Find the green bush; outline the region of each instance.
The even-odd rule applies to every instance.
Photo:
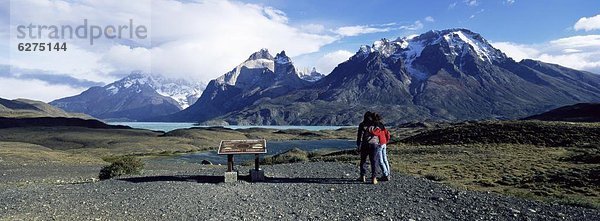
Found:
[[[273,156],[269,156],[264,158],[261,164],[271,165],[274,164],[278,164],[291,163],[308,161],[308,152],[301,150],[297,148],[295,148],[288,151]]]
[[[99,180],[104,180],[113,178],[128,174],[139,174],[143,170],[144,164],[140,159],[130,156],[120,157],[115,159],[111,159],[111,165],[106,166],[101,169],[99,175]]]

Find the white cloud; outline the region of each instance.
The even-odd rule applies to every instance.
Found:
[[[517,61],[519,61],[523,59],[530,58],[530,59],[535,58],[539,56],[541,52],[537,49],[532,46],[522,44],[518,44],[510,42],[494,42],[492,43],[494,47],[499,49],[507,55]]]
[[[562,51],[567,54],[570,53],[576,53],[581,52],[581,50],[569,48],[567,48]]]
[[[319,72],[325,74],[329,74],[338,64],[343,62],[347,60],[352,56],[355,54],[351,52],[344,50],[340,50],[332,52],[326,54],[317,61],[317,63],[316,67]]]
[[[392,28],[388,27],[373,27],[366,25],[358,25],[354,26],[348,26],[340,27],[334,30],[333,32],[342,36],[355,36],[365,34],[375,33],[382,32],[387,32],[393,30]]]
[[[424,26],[422,22],[418,20],[416,21],[411,25],[400,26],[399,30],[400,29],[409,30],[413,31],[422,29]]]
[[[264,15],[263,10],[260,6],[224,1],[209,1],[201,3],[190,3],[182,7],[178,7],[179,2],[169,1],[159,1],[153,7],[163,9],[153,13],[153,41],[166,42],[151,48],[152,71],[180,77],[192,77],[196,75],[196,79],[207,81],[215,78],[223,74],[243,61],[252,53],[262,48],[268,48],[273,54],[285,49],[287,55],[292,57],[308,53],[316,52],[323,46],[335,41],[338,37],[309,33],[283,23],[281,18]],[[275,13],[279,16],[284,16],[280,13]]]
[[[479,10],[470,16],[469,19],[473,19],[474,18],[479,14],[483,13],[485,10],[486,9],[481,9]]]
[[[74,44],[68,44],[66,51],[48,53],[32,52],[21,52],[17,51],[17,42],[10,45],[11,51],[9,63],[12,66],[25,69],[34,69],[46,71],[50,73],[63,74],[68,74],[76,78],[107,83],[111,80],[115,80],[108,76],[108,73],[115,70],[111,64],[101,62],[102,54],[93,51],[87,50]]]
[[[526,58],[538,60],[550,63],[553,63],[579,70],[589,71],[595,73],[600,74],[600,52],[597,48],[600,43],[600,35],[587,35],[583,36],[575,36],[553,40],[545,43],[528,45],[522,44],[518,44],[507,42],[497,42],[491,43],[496,47],[517,61]]]
[[[458,2],[454,2],[450,4],[449,3],[448,9],[454,9],[456,7],[457,3]]]
[[[560,47],[570,47],[578,49],[591,50],[598,50],[598,46],[600,45],[600,35],[584,35],[582,36],[575,36],[554,40],[550,42],[553,46]]]
[[[151,50],[146,48],[140,47],[134,47],[134,48],[123,45],[115,45],[110,48],[102,57],[102,61],[113,65],[118,67],[122,70],[137,70],[149,73],[152,72],[151,65]]]
[[[301,30],[306,32],[308,33],[312,33],[317,34],[322,33],[325,31],[325,27],[323,25],[319,24],[307,24],[305,25],[301,25],[300,28]]]
[[[515,0],[505,0],[505,4],[511,5],[515,3]]]
[[[150,0],[128,1],[115,0],[97,1],[47,0],[23,0],[11,1],[10,8],[11,16],[0,18],[1,23],[11,23],[10,34],[6,28],[0,28],[0,36],[10,35],[10,42],[0,42],[0,46],[10,48],[10,55],[0,55],[1,64],[9,65],[15,68],[37,70],[46,74],[67,75],[75,79],[86,81],[109,83],[117,79],[114,73],[121,74],[128,73],[134,70],[141,70],[172,77],[192,79],[206,82],[223,74],[247,58],[251,53],[266,47],[274,54],[282,50],[292,57],[318,52],[322,47],[348,36],[397,30],[419,30],[425,26],[420,20],[410,24],[391,23],[374,25],[352,25],[331,29],[319,24],[294,25],[283,11],[271,7],[225,0],[184,1]],[[98,39],[92,47],[88,40],[68,39],[68,52],[44,53],[26,53],[16,51],[16,45],[23,39],[16,39],[15,26],[20,24],[59,25],[80,26],[86,18],[91,25],[127,25],[130,19],[137,25],[145,25],[150,31],[147,39],[124,39],[120,40]],[[323,72],[327,73],[338,63],[348,58],[352,53],[339,51],[327,54],[315,64]],[[40,93],[30,94],[26,91],[40,91],[30,87],[40,84],[20,80],[11,83],[21,84],[22,93],[33,99],[47,99]],[[44,94],[55,94],[57,99],[65,92],[81,92],[83,88],[72,87],[67,91],[62,85],[59,93],[48,92]],[[6,81],[0,81],[0,87],[7,88]],[[42,87],[51,90],[54,86]],[[0,97],[8,96],[0,92]],[[434,19],[424,18],[427,22]]]
[[[435,19],[431,16],[427,16],[427,18],[426,16],[424,20],[428,22],[435,22]]]
[[[393,31],[398,30],[411,30],[409,31],[420,30],[425,26],[423,24],[419,19],[412,24],[408,25],[400,25],[394,22],[390,23],[370,25],[343,26],[331,31],[343,37],[356,36],[366,34],[385,32]],[[433,18],[429,16],[425,19],[431,18],[432,20]]]
[[[465,4],[469,6],[477,6],[479,4],[478,0],[464,0]]]
[[[266,15],[272,20],[281,23],[287,23],[288,21],[288,19],[286,15],[283,11],[269,7],[265,7],[263,10]]]
[[[25,98],[32,99],[40,100],[45,102],[49,102],[57,98],[62,97],[71,96],[80,92],[84,88],[75,88],[65,85],[52,85],[42,81],[38,80],[25,80],[10,78],[4,78],[0,77],[0,81],[2,86],[0,88],[0,94],[2,98],[9,99]]]
[[[206,81],[216,78],[246,59],[251,53],[262,48],[269,48],[273,54],[283,50],[291,57],[319,51],[321,47],[337,40],[342,36],[322,33],[326,29],[321,25],[295,26],[288,24],[288,18],[284,12],[274,8],[234,1],[208,0],[200,2],[192,1],[187,2],[159,0],[127,1],[114,0],[100,1],[33,0],[24,0],[11,3],[11,13],[10,22],[13,26],[19,24],[62,25],[81,25],[84,19],[101,26],[127,24],[131,18],[137,24],[146,25],[149,30],[149,38],[117,41],[102,39],[90,46],[87,40],[68,40],[68,52],[46,53],[25,53],[16,51],[16,32],[11,33],[11,52],[9,57],[0,57],[0,61],[19,68],[42,70],[48,73],[67,74],[78,79],[109,83],[115,80],[114,73],[127,73],[133,70],[144,70],[168,76]],[[23,91],[31,90],[30,86],[35,85],[19,81],[13,83],[22,83]],[[42,95],[22,93],[34,99],[42,99]],[[0,87],[5,88],[6,83],[2,80]],[[8,96],[0,92],[0,97]]]
[[[592,17],[583,17],[581,18],[575,23],[574,28],[576,30],[586,30],[584,31],[599,30],[600,28],[600,14]]]

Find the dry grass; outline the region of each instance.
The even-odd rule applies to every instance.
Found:
[[[54,150],[58,150],[75,154],[83,154],[99,158],[112,156],[127,155],[159,154],[167,152],[182,152],[195,151],[212,148],[219,144],[214,144],[209,146],[210,142],[204,142],[206,146],[195,145],[198,141],[186,138],[170,137],[160,137],[161,133],[143,130],[105,129],[94,129],[78,127],[31,127],[27,128],[12,128],[0,130],[0,141],[15,142],[34,144]]]
[[[569,161],[569,157],[585,152],[591,154],[596,150],[585,148],[542,147],[528,145],[500,144],[487,144],[420,146],[400,145],[389,146],[391,166],[397,172],[410,175],[420,176],[449,184],[456,187],[482,191],[490,191],[538,200],[553,201],[595,208],[600,208],[600,178],[596,174],[600,174],[600,163],[584,163]]]
[[[4,164],[13,165],[40,163],[76,164],[98,164],[105,163],[100,158],[87,156],[88,155],[70,153],[58,150],[53,150],[49,148],[38,145],[19,142],[0,142],[0,163]]]

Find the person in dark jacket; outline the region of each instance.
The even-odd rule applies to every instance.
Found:
[[[366,182],[366,178],[367,166],[366,161],[368,156],[371,166],[371,181],[373,184],[377,184],[376,171],[376,166],[377,164],[375,156],[375,151],[379,143],[378,137],[369,132],[369,128],[376,126],[373,119],[374,115],[368,111],[364,115],[363,121],[359,124],[357,132],[357,137],[356,142],[357,148],[360,153],[360,174],[359,181]]]

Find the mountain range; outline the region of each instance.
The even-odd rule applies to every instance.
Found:
[[[134,72],[124,78],[102,87],[93,87],[75,96],[63,98],[50,102],[50,104],[70,112],[85,113],[101,119],[131,121],[137,121],[154,117],[175,113],[188,107],[196,101],[202,92],[204,85],[200,83],[192,82],[180,79],[172,79],[164,77],[160,75],[155,75],[138,72]]]
[[[283,51],[277,54],[274,58],[267,49],[262,49],[254,53],[245,61],[230,71],[219,77],[209,82],[206,88],[196,103],[182,111],[163,118],[159,118],[159,121],[188,121],[192,122],[201,121],[206,121],[221,116],[230,112],[240,110],[252,105],[257,102],[274,98],[291,93],[314,83],[313,81],[305,80],[300,76],[307,76],[298,74],[290,58]]]
[[[246,60],[230,71],[208,83],[205,89],[195,103],[187,100],[190,106],[186,108],[177,102],[182,100],[160,95],[152,84],[140,84],[132,89],[123,85],[129,85],[127,78],[104,87],[93,88],[75,97],[60,99],[51,104],[71,111],[83,112],[99,118],[125,117],[136,120],[200,122],[207,124],[270,125],[354,125],[360,121],[364,112],[368,110],[382,113],[387,123],[400,123],[431,120],[438,121],[448,121],[490,119],[515,119],[543,112],[561,106],[587,102],[600,102],[600,75],[533,60],[515,61],[493,46],[480,35],[466,29],[448,29],[428,32],[417,36],[400,38],[393,40],[384,39],[360,47],[356,53],[325,76],[312,70],[299,71],[284,51],[273,56],[265,49],[255,52]]]
[[[480,35],[466,29],[449,29],[438,31],[432,31],[413,37],[400,38],[393,40],[382,39],[369,46],[362,46],[354,56],[337,66],[330,74],[315,82],[277,97],[270,97],[262,99],[253,99],[253,103],[211,119],[207,124],[247,124],[306,125],[354,125],[360,121],[364,112],[368,110],[382,113],[388,123],[399,123],[430,120],[445,121],[488,119],[514,119],[542,112],[557,107],[576,103],[600,101],[600,76],[587,72],[574,70],[557,65],[531,60],[515,61],[494,47]],[[196,110],[203,109],[204,104],[198,103]],[[207,120],[201,117],[186,120]]]

